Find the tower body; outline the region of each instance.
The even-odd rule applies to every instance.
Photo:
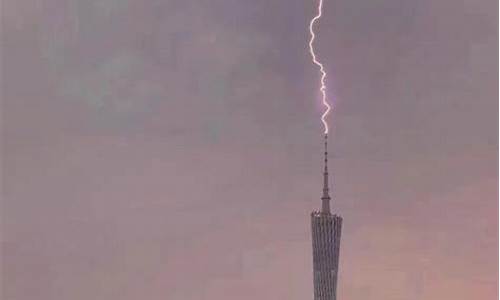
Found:
[[[322,206],[321,211],[315,211],[311,213],[312,244],[313,254],[313,269],[314,291],[314,300],[336,300],[339,257],[340,243],[342,224],[342,218],[335,214],[331,214],[330,209],[330,200],[328,184],[328,170],[327,135],[325,135],[324,169],[323,176],[323,187]]]
[[[336,300],[337,285],[339,258],[340,243],[342,223],[342,218],[339,216],[321,212],[313,212],[311,215],[312,241],[313,255],[314,300]]]

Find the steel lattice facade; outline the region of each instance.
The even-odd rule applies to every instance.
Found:
[[[333,215],[328,212],[313,212],[311,215],[312,238],[313,258],[314,300],[336,300],[337,284],[339,260],[340,241],[342,225],[342,218],[337,215]]]

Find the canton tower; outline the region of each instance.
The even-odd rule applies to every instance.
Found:
[[[327,136],[325,133],[324,171],[323,174],[323,185],[322,206],[321,211],[312,211],[311,216],[312,242],[313,258],[314,300],[336,300],[340,242],[342,223],[342,216],[330,213],[330,200],[328,184],[328,167]]]

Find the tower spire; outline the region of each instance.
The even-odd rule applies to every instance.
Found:
[[[327,146],[328,134],[325,134],[324,137],[324,164],[323,181],[324,179],[323,186],[323,194],[321,199],[322,201],[322,208],[321,212],[325,214],[330,214],[330,200],[328,184],[328,150]]]

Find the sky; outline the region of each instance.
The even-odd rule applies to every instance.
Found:
[[[311,62],[308,50],[308,23],[316,11],[315,0],[213,0],[209,1],[153,0],[4,0],[2,10],[2,128],[1,291],[3,300],[106,300],[167,299],[171,300],[280,299],[313,299],[310,212],[321,207],[322,132],[318,69]],[[316,52],[328,72],[327,89],[334,110],[330,117],[330,158],[332,209],[344,218],[341,249],[338,300],[434,300],[497,299],[498,251],[498,93],[497,2],[492,0],[324,0],[324,14],[317,28]]]

